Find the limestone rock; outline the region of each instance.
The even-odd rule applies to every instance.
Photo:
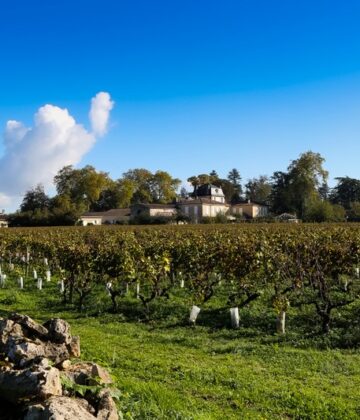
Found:
[[[25,335],[29,336],[33,335],[40,338],[45,338],[48,334],[48,330],[43,326],[37,323],[29,317],[29,316],[16,313],[14,313],[8,318],[11,320],[18,324],[19,324],[26,330],[28,334]]]
[[[97,419],[102,420],[118,420],[119,418],[117,408],[115,403],[108,390],[104,389],[106,390],[101,391],[100,394],[100,400],[98,408]]]
[[[71,339],[70,326],[67,322],[59,318],[55,318],[48,321],[43,325],[48,331],[48,340],[53,342],[63,344],[61,343],[69,344],[71,343]]]
[[[91,420],[95,420],[96,418],[89,410],[90,408],[88,403],[84,400],[76,399],[68,397],[58,397],[56,398],[52,397],[44,405],[35,405],[30,407],[24,417],[24,420]]]
[[[55,368],[45,369],[38,367],[36,368],[30,368],[22,370],[12,370],[0,372],[0,394],[2,398],[12,403],[16,404],[23,399],[31,399],[36,398],[45,399],[53,395],[57,396],[62,395],[62,390],[60,376],[60,372]]]
[[[76,336],[73,336],[69,345],[68,344],[68,349],[71,356],[76,357],[80,357],[80,337]]]
[[[93,385],[99,382],[102,384],[110,384],[113,382],[111,377],[109,373],[105,369],[94,363],[81,362],[81,363],[72,364],[64,373],[68,378],[77,384],[82,385]]]
[[[104,389],[98,395],[87,392],[83,398],[71,398],[74,393],[71,388],[62,390],[61,375],[80,385],[111,384],[113,379],[106,370],[94,363],[72,363],[70,357],[80,357],[80,337],[71,337],[69,324],[61,319],[51,319],[42,326],[27,316],[13,313],[9,319],[0,319],[0,419],[8,420],[24,418],[28,420],[118,420],[118,414],[116,406],[109,390]],[[52,362],[57,366],[52,368]]]
[[[71,366],[71,361],[69,360],[64,360],[64,361],[60,363],[59,368],[62,370],[68,370]]]
[[[0,319],[0,352],[5,352],[6,350],[6,344],[8,340],[9,336],[23,336],[23,332],[21,326],[13,321],[8,319]]]
[[[93,364],[91,372],[91,377],[96,378],[99,380],[101,384],[109,384],[113,383],[113,381],[109,373],[103,368],[97,364]]]
[[[48,342],[42,342],[38,340],[33,341],[25,338],[9,337],[7,344],[7,353],[10,360],[22,367],[27,366],[31,361],[35,361],[45,357],[57,364],[69,358],[70,354],[66,345],[64,344],[59,344]]]

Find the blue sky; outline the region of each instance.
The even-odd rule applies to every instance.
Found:
[[[63,1],[17,0],[1,4],[0,47],[0,123],[3,128],[7,120],[16,119],[32,126],[33,114],[45,103],[67,108],[77,121],[88,127],[89,100],[99,91],[108,91],[116,104],[111,114],[110,129],[81,160],[80,165],[90,164],[117,177],[129,168],[144,167],[152,170],[163,169],[182,179],[195,174],[215,169],[224,177],[232,167],[238,168],[244,179],[285,169],[300,153],[310,149],[323,155],[331,177],[348,175],[359,178],[360,130],[360,3],[355,1],[309,1],[203,0],[99,1],[91,0]],[[5,147],[0,146],[0,157]]]

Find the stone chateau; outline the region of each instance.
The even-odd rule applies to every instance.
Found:
[[[188,219],[194,223],[199,223],[203,217],[214,217],[221,214],[227,217],[231,220],[235,220],[238,217],[243,217],[249,219],[268,216],[268,206],[259,203],[249,202],[241,202],[234,204],[227,203],[222,189],[212,184],[206,184],[197,188],[189,198],[179,200],[170,204],[134,204],[130,208],[120,209],[113,209],[103,212],[89,212],[82,215],[80,219],[83,225],[94,225],[124,223],[133,219],[137,219],[153,217],[167,217],[171,218],[180,215],[187,216]]]

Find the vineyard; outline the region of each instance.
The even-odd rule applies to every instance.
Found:
[[[277,314],[276,328],[279,333],[285,333],[287,308],[309,306],[314,309],[314,317],[325,334],[330,331],[333,313],[346,306],[356,303],[360,296],[360,230],[356,225],[342,226],[269,226],[207,228],[181,227],[136,229],[114,228],[71,229],[67,228],[45,229],[3,230],[0,235],[1,274],[0,281],[2,286],[18,283],[18,288],[35,287],[42,290],[53,277],[59,286],[59,298],[65,304],[75,304],[80,312],[86,307],[90,295],[102,291],[108,295],[113,312],[121,311],[122,302],[128,298],[135,297],[142,309],[144,320],[152,320],[151,307],[159,300],[171,303],[174,296],[191,305],[190,323],[195,324],[202,307],[212,300],[216,300],[222,309],[228,308],[233,328],[239,327],[239,310],[258,300],[271,311]]]
[[[59,315],[67,319],[84,340],[85,355],[112,368],[120,388],[126,390],[120,405],[127,414],[124,418],[221,418],[237,418],[240,412],[244,418],[357,418],[360,412],[358,403],[360,380],[360,359],[355,350],[360,342],[359,316],[360,312],[360,228],[357,224],[290,225],[258,225],[241,226],[115,227],[10,229],[0,231],[0,307],[3,314],[16,309],[40,319]]]

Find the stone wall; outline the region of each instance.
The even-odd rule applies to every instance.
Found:
[[[70,358],[80,358],[80,342],[79,337],[71,336],[69,324],[62,319],[52,319],[41,325],[27,316],[15,313],[4,319],[0,319],[0,420],[24,419],[29,420],[90,420],[94,419],[105,420],[118,420],[118,412],[111,394],[112,380],[108,372],[95,363],[72,362]],[[87,387],[86,393],[76,391],[80,386]]]

